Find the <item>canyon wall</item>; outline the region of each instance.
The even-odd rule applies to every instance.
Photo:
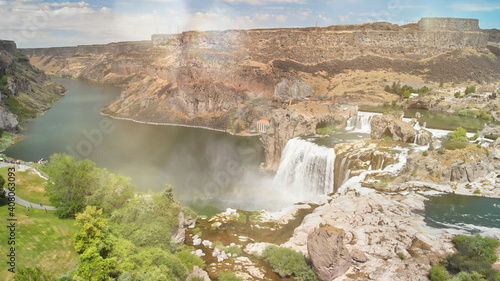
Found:
[[[287,104],[306,102],[302,98],[286,95],[283,99],[274,95],[285,81],[296,81],[305,88],[310,88],[311,99],[316,100],[317,104],[364,103],[378,104],[398,98],[384,91],[384,83],[397,82],[401,73],[408,74],[430,83],[471,81],[475,84],[500,80],[500,56],[488,49],[489,34],[480,30],[476,20],[430,18],[411,25],[400,26],[385,22],[323,27],[212,31],[203,32],[191,31],[172,35],[154,34],[151,41],[113,43],[106,45],[99,45],[38,49],[23,49],[34,65],[52,74],[88,80],[103,84],[120,86],[124,89],[120,98],[104,109],[105,114],[146,122],[169,123],[206,127],[238,133],[255,131],[257,121],[263,119],[270,122],[271,130],[263,138],[266,151],[266,168],[276,169],[283,149],[289,139],[301,135],[313,133],[321,119],[313,116],[303,123],[301,118],[294,120],[294,116],[310,116],[308,112],[296,112]],[[357,76],[352,83],[347,85],[345,75]],[[280,110],[289,112],[290,120],[283,118]],[[372,81],[366,73],[379,73]]]
[[[18,50],[15,41],[0,40],[0,129],[13,133],[16,133],[19,129],[19,125],[25,122],[50,108],[53,102],[55,101],[64,93],[65,89],[58,84],[53,82],[41,71],[33,67],[26,56]]]

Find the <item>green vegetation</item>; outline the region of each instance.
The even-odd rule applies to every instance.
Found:
[[[473,193],[474,194],[481,194],[481,193],[480,189],[476,189]]]
[[[461,92],[456,92],[454,95],[455,98],[459,98],[462,97]]]
[[[400,252],[397,253],[397,254],[400,259],[402,260],[406,259],[406,255],[404,253]]]
[[[465,91],[465,95],[469,95],[469,94],[477,92],[476,91],[476,86],[467,86]]]
[[[77,255],[73,247],[73,238],[77,230],[73,220],[67,219],[59,219],[56,214],[52,211],[45,212],[44,210],[30,209],[27,213],[25,207],[17,205],[16,212],[17,224],[22,227],[16,228],[16,259],[23,262],[20,266],[27,269],[22,276],[29,275],[36,271],[33,267],[40,266],[45,272],[49,272],[55,276],[65,273],[69,269],[73,268],[77,260]],[[0,216],[4,221],[8,216],[8,209],[4,200],[0,205]],[[1,262],[0,269],[2,276],[15,276],[7,271],[8,267],[7,263]],[[9,233],[6,231],[0,231],[0,241],[7,241]],[[4,258],[8,253],[8,247],[0,247],[0,253]],[[43,279],[30,279],[33,280],[45,280]],[[29,279],[18,279],[21,280],[31,280]],[[20,177],[16,175],[16,180]]]
[[[321,128],[317,128],[316,130],[316,134],[323,135],[330,135],[334,133],[337,128],[333,125],[328,125],[328,126]]]
[[[292,276],[296,280],[305,280],[310,281],[319,280],[317,275],[307,263],[304,256],[300,253],[288,248],[273,246],[275,245],[271,245],[266,248],[262,254],[262,258],[268,262],[269,262],[274,271],[278,273],[281,277],[285,277]]]
[[[27,106],[21,103],[18,99],[13,96],[9,96],[8,98],[4,99],[3,100],[4,103],[11,112],[19,117],[21,123],[25,122],[37,116],[38,112],[30,107]]]
[[[430,280],[433,281],[446,281],[449,277],[450,275],[444,266],[440,265],[436,265],[438,266],[433,266],[430,270],[429,274],[430,276]]]
[[[15,275],[14,278],[15,281],[34,281],[32,280],[41,281],[50,281],[55,280],[53,276],[45,272],[43,272],[41,268],[37,266],[38,267],[30,268],[20,268]]]
[[[408,98],[410,97],[412,93],[425,94],[426,94],[431,91],[430,90],[427,86],[425,86],[419,89],[415,89],[409,85],[405,85],[401,86],[399,81],[398,83],[393,82],[392,86],[386,85],[384,89],[387,92],[391,93],[396,94],[403,98]]]
[[[467,138],[466,134],[466,130],[461,127],[458,127],[455,131],[450,133],[444,138],[443,145],[444,148],[449,150],[462,149],[468,146],[469,144],[468,138]]]
[[[222,242],[220,241],[215,241],[213,244],[214,250],[215,248],[222,252],[223,251],[227,253],[227,254],[231,254],[233,258],[234,257],[241,256],[243,252],[241,248],[240,247],[236,245],[232,246],[224,246]]]
[[[234,272],[228,271],[230,272],[225,272],[218,275],[218,280],[221,281],[243,281],[243,279],[237,276],[236,275]]]
[[[460,108],[462,107],[457,107],[456,109],[455,107],[455,112],[460,116],[477,118],[489,121],[493,121],[492,120],[491,112],[487,112],[482,110],[466,109]]]
[[[170,234],[178,225],[180,212],[188,220],[195,216],[194,212],[181,206],[175,199],[173,194],[174,186],[167,186],[162,193],[154,193],[133,196],[132,187],[127,178],[113,175],[102,169],[96,168],[94,162],[87,160],[77,161],[71,156],[56,154],[51,157],[51,162],[46,169],[50,176],[50,199],[61,207],[61,211],[50,211],[30,209],[25,216],[17,214],[18,224],[24,226],[17,231],[16,248],[16,257],[23,261],[23,268],[16,276],[17,280],[185,280],[195,266],[204,268],[205,264],[203,260],[191,254],[187,248],[180,248],[171,241]],[[24,186],[43,186],[44,182],[37,175],[26,172],[16,172],[19,192],[23,192]],[[241,254],[241,248],[227,247],[227,253]],[[1,208],[0,213],[1,217],[8,217],[8,208]],[[7,240],[8,232],[0,232],[0,239]],[[8,264],[2,263],[0,270],[6,272]],[[7,248],[2,248],[0,254],[7,255]],[[1,198],[0,205],[6,205],[6,198]],[[31,193],[20,193],[26,198],[28,195],[35,196]],[[62,219],[67,217],[76,219]]]
[[[57,213],[61,218],[66,217],[73,217],[78,213],[83,211],[86,206],[92,205],[103,209],[105,213],[110,214],[112,210],[118,209],[122,207],[124,203],[132,197],[134,188],[130,183],[130,179],[112,174],[105,169],[100,169],[95,167],[95,163],[89,160],[76,161],[74,157],[68,155],[58,154],[54,154],[51,158],[50,163],[46,169],[47,174],[52,178],[47,185],[46,190],[52,205],[58,208]]]
[[[388,136],[384,136],[381,138],[385,141],[393,141],[392,137]]]
[[[453,240],[458,253],[448,256],[442,265],[433,266],[429,273],[431,281],[450,281],[475,280],[496,281],[500,280],[500,273],[492,268],[492,264],[495,263],[498,258],[495,253],[495,249],[500,245],[500,241],[493,238],[481,237],[478,233],[474,236],[458,235]],[[457,274],[451,276],[452,272]]]
[[[50,201],[46,194],[45,190],[46,180],[38,175],[34,170],[29,170],[25,171],[16,171],[16,195],[25,200],[36,204],[41,203],[45,205],[50,205]],[[0,168],[0,175],[7,179],[8,167]]]
[[[18,137],[14,134],[9,133],[2,130],[2,134],[0,138],[0,151],[3,151],[15,143],[15,139]]]
[[[428,151],[424,151],[423,150],[422,155],[425,157],[429,155]]]

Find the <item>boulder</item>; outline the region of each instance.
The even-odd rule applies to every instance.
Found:
[[[192,280],[194,279],[199,280],[201,279],[205,281],[210,281],[210,278],[208,273],[202,269],[197,266],[194,266],[193,269],[192,273],[189,275],[187,280]]]
[[[278,100],[282,102],[286,102],[292,99],[301,99],[309,97],[314,94],[314,90],[308,84],[303,81],[298,79],[292,80],[286,79],[276,85],[274,93],[274,97]]]
[[[13,133],[17,132],[19,122],[16,116],[5,108],[0,108],[0,128],[6,131]]]
[[[432,140],[431,141],[429,144],[429,146],[428,150],[431,151],[439,149],[442,145],[442,142],[440,140],[436,139]]]
[[[357,262],[364,263],[368,260],[364,252],[358,249],[353,249],[355,250],[350,251],[350,253],[352,257],[353,260]]]
[[[385,137],[390,137],[394,141],[404,142],[411,143],[417,143],[420,145],[427,145],[431,141],[432,135],[429,131],[422,129],[418,131],[409,124],[399,119],[399,115],[394,116],[394,114],[390,115],[373,116],[371,123],[371,139],[381,139]]]
[[[490,153],[491,157],[495,160],[500,160],[500,138],[498,138],[497,140],[490,145]]]
[[[308,253],[312,261],[313,266],[318,274],[320,279],[329,281],[344,274],[349,268],[351,264],[351,256],[348,250],[343,244],[343,240],[345,233],[343,230],[330,227],[324,227],[319,229],[318,229],[310,234],[307,239],[307,245]]]
[[[196,218],[192,218],[192,217],[185,218],[184,213],[180,212],[178,216],[179,223],[177,227],[172,231],[171,235],[171,239],[174,243],[179,244],[184,243],[186,230],[189,226],[194,225],[196,222]],[[200,238],[200,242],[201,244],[201,240]]]
[[[423,129],[420,129],[417,133],[414,140],[414,143],[420,145],[426,145],[430,143],[432,139],[432,133],[427,130]]]

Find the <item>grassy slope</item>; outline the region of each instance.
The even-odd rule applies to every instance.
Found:
[[[29,211],[29,216],[26,216],[26,211],[23,206],[17,205],[16,210],[17,225],[16,234],[16,268],[38,266],[57,276],[58,275],[66,272],[76,266],[77,262],[77,255],[74,250],[73,238],[77,230],[73,220],[65,219],[66,220],[59,219],[52,211],[37,210],[33,209]],[[6,227],[0,227],[0,273],[0,280],[12,280],[13,275],[7,271],[8,267],[6,263],[8,233]],[[0,204],[0,219],[5,225],[8,214],[8,210],[6,204]]]
[[[49,200],[47,196],[45,196],[45,188],[46,180],[40,177],[33,170],[29,170],[24,172],[16,171],[16,195],[21,198],[30,202],[37,204],[41,202],[45,205],[51,205]],[[0,168],[0,173],[7,181],[7,171],[8,167],[3,167],[5,168]]]

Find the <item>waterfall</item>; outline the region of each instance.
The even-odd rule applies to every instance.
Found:
[[[307,141],[296,138],[289,140],[283,152],[278,170],[275,177],[275,182],[285,185],[295,191],[313,194],[327,194],[334,191],[334,171],[336,154],[334,149],[323,147]]]
[[[370,134],[371,130],[371,123],[372,117],[376,115],[381,115],[377,113],[359,112],[358,111],[358,115],[353,116],[348,119],[347,124],[346,130],[351,131]]]

